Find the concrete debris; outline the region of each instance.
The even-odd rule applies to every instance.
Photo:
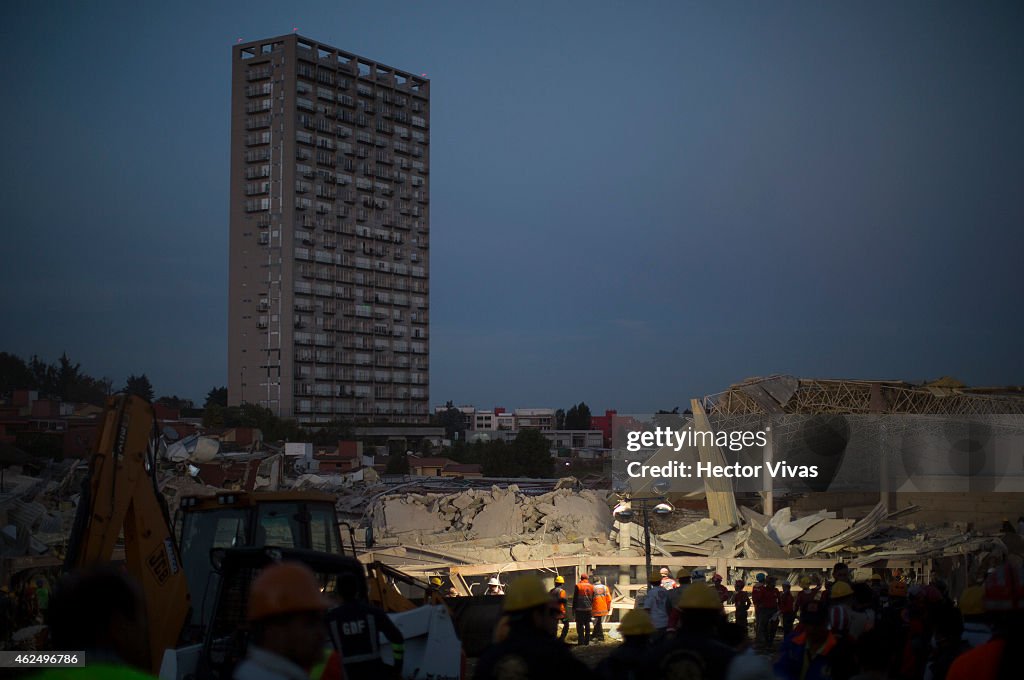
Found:
[[[550,556],[576,554],[584,549],[584,543],[598,547],[609,546],[608,537],[613,523],[608,501],[604,494],[592,491],[572,491],[570,485],[536,496],[527,495],[514,484],[507,488],[471,489],[455,494],[408,493],[380,496],[369,510],[375,538],[381,543],[410,542],[427,544],[458,543],[453,550],[472,550],[475,556],[486,557],[483,553],[500,549],[504,560],[543,559]],[[494,541],[502,542],[502,547],[486,545]]]
[[[699,545],[710,539],[730,531],[733,527],[717,525],[711,518],[705,518],[681,528],[658,536],[659,541],[666,544]]]
[[[743,542],[742,553],[745,558],[756,559],[783,559],[789,557],[785,550],[781,547],[761,529],[750,525],[745,531],[745,538],[741,532],[739,542]]]
[[[812,543],[823,541],[837,535],[850,528],[855,522],[855,520],[849,519],[829,519],[827,518],[816,524],[800,537],[801,542]]]
[[[826,519],[827,512],[823,511],[795,520],[791,520],[791,511],[789,507],[785,507],[777,512],[769,521],[765,528],[766,534],[781,546],[786,546],[802,536],[813,526]]]

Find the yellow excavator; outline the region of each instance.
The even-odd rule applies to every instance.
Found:
[[[119,394],[109,399],[75,519],[65,563],[66,570],[112,560],[119,539],[123,539],[125,567],[141,584],[150,618],[150,667],[164,677],[191,677],[217,643],[210,634],[239,625],[235,617],[245,609],[238,592],[247,590],[247,580],[238,586],[236,574],[222,566],[266,558],[251,555],[253,549],[264,549],[282,559],[281,553],[324,565],[322,575],[327,588],[331,572],[358,570],[366,578],[366,570],[355,558],[354,544],[350,558],[345,556],[333,496],[315,491],[221,492],[211,496],[186,496],[180,500],[174,523],[157,484],[158,431],[152,406],[141,397]],[[399,624],[407,633],[422,637],[423,657],[440,646],[458,658],[461,650],[446,612],[424,613]],[[375,593],[387,611],[398,612],[411,608],[379,569],[370,568],[369,584],[376,584]],[[456,677],[447,669],[439,673],[424,662],[420,669],[436,677]],[[221,583],[227,573],[232,583]],[[253,570],[243,570],[250,578]]]

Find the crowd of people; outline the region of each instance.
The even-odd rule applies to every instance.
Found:
[[[673,577],[667,569],[651,572],[641,606],[626,613],[618,627],[623,640],[593,672],[573,657],[565,643],[568,608],[576,614],[579,646],[589,643],[587,610],[593,613],[593,577],[581,577],[570,606],[561,576],[552,591],[545,591],[539,577],[522,577],[509,586],[505,604],[507,624],[498,640],[484,654],[474,676],[480,680],[559,677],[642,678],[682,678],[704,680],[1002,680],[1024,677],[1024,567],[1009,562],[989,571],[983,584],[972,585],[954,600],[943,581],[910,584],[897,577],[886,582],[880,573],[866,581],[852,582],[848,565],[837,563],[829,580],[814,575],[801,578],[796,593],[788,582],[778,586],[773,576],[760,572],[750,590],[738,579],[730,592],[718,573],[706,578],[682,568]],[[754,607],[754,637],[750,640],[748,611]],[[735,621],[725,617],[725,604],[735,607]],[[583,603],[582,624],[576,597]]]
[[[828,580],[810,576],[799,580],[797,589],[759,572],[750,590],[742,580],[727,589],[721,576],[663,569],[652,572],[640,605],[623,616],[617,629],[624,642],[613,647],[595,670],[584,665],[565,643],[571,611],[580,647],[605,639],[604,623],[612,610],[610,588],[596,575],[582,574],[570,596],[561,575],[550,590],[537,575],[522,576],[503,588],[503,616],[490,647],[479,658],[473,676],[481,680],[511,680],[519,678],[681,678],[697,680],[1007,680],[1024,676],[1024,567],[1009,562],[989,570],[983,583],[970,586],[954,600],[941,579],[925,585],[873,574],[868,581],[853,582],[846,564],[836,564]],[[400,677],[405,643],[401,632],[383,611],[361,600],[358,575],[339,576],[335,591],[325,594],[317,577],[303,564],[283,562],[266,567],[252,583],[246,615],[249,638],[247,654],[233,672],[238,680],[383,680]],[[141,591],[121,568],[96,567],[66,575],[47,598],[51,649],[85,650],[89,663],[86,669],[41,671],[40,680],[114,677],[143,680],[150,666],[146,614]],[[726,604],[736,609],[735,621],[726,618]],[[752,641],[747,613],[754,608]],[[430,585],[443,593],[437,578]]]

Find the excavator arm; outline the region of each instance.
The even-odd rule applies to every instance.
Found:
[[[155,482],[155,417],[151,404],[136,396],[120,394],[108,400],[95,453],[90,461],[88,478],[80,500],[65,565],[69,569],[110,561],[119,537],[123,535],[126,568],[142,585],[148,615],[151,665],[155,672],[159,667],[164,651],[176,647],[190,608],[189,593],[177,546],[174,539],[166,506]]]

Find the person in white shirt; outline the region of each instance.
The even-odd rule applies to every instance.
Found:
[[[656,634],[663,634],[668,626],[668,591],[661,585],[662,577],[661,572],[651,572],[646,596],[644,600],[643,608],[647,610],[652,624],[656,630]]]

